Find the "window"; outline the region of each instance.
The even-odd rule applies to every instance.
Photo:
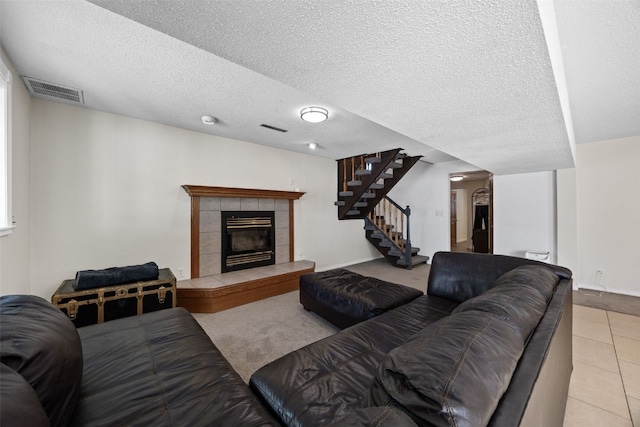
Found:
[[[0,58],[0,237],[10,233],[12,229],[11,202],[11,138],[10,127],[11,119],[10,115],[11,77],[11,73]]]

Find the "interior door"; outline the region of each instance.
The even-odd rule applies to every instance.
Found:
[[[450,208],[450,215],[451,227],[450,225],[451,230],[450,232],[451,236],[451,240],[450,244],[452,249],[456,245],[457,241],[457,220],[456,197],[456,192],[451,190]]]

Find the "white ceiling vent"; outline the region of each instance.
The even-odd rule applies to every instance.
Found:
[[[64,100],[79,103],[84,103],[82,90],[80,90],[55,84],[32,78],[26,76],[22,76],[24,82],[28,90],[33,96],[53,100]]]

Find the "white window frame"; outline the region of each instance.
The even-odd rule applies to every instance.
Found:
[[[11,190],[12,188],[11,181],[11,94],[12,76],[8,68],[0,58],[0,82],[4,87],[3,95],[0,101],[2,104],[0,121],[1,119],[4,125],[0,130],[0,175],[0,236],[5,236],[10,234],[14,228],[11,205],[12,199]]]

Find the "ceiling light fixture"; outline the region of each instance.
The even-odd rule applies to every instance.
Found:
[[[463,180],[464,178],[464,176],[462,175],[454,175],[450,177],[450,181],[454,182],[458,182]]]
[[[305,107],[300,112],[300,116],[302,120],[312,123],[318,123],[327,120],[328,116],[328,110],[321,107]]]
[[[317,143],[313,142],[312,142],[308,144],[307,144],[309,149],[311,150],[315,150],[318,146]]]
[[[201,119],[204,124],[208,125],[212,125],[217,123],[218,121],[218,119],[214,117],[206,115],[203,115]]]

